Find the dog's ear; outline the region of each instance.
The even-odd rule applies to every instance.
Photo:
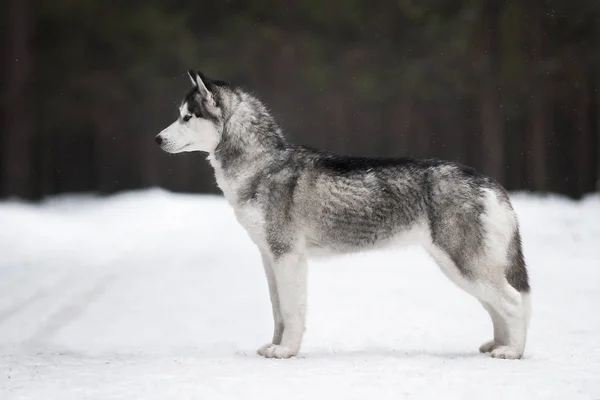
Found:
[[[187,72],[189,77],[191,81],[194,86],[198,86],[197,80],[197,76],[198,76],[197,72],[191,69],[188,69]]]
[[[211,81],[207,78],[200,72],[193,71],[195,70],[190,70],[192,69],[188,70],[188,74],[194,85],[198,90],[198,91],[203,98],[210,99],[212,98],[212,92],[208,89],[212,87]]]

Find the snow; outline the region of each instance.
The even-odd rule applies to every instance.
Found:
[[[259,255],[222,197],[173,194],[157,188],[104,198],[89,196],[61,196],[37,205],[17,202],[0,202],[0,399],[150,399],[329,398],[362,399],[434,398],[453,399],[535,398],[582,399],[600,398],[600,196],[594,195],[577,202],[555,196],[540,197],[519,193],[512,196],[520,218],[533,289],[533,314],[525,359],[517,361],[498,360],[477,352],[479,344],[491,338],[491,321],[478,302],[452,285],[419,248],[361,254],[310,263],[307,333],[299,357],[288,360],[266,360],[255,354],[255,350],[270,339],[272,326],[268,292]]]

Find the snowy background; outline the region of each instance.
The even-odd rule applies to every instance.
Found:
[[[309,279],[309,306],[306,336],[299,357],[288,360],[266,360],[255,354],[255,350],[271,338],[272,324],[268,293],[259,255],[221,196],[177,195],[156,189],[103,198],[74,196],[56,197],[37,205],[14,202],[0,202],[0,399],[113,399],[328,398],[361,399],[436,398],[448,399],[513,398],[600,399],[600,196],[594,195],[577,202],[557,197],[535,197],[518,193],[512,197],[522,226],[525,254],[530,269],[533,298],[532,322],[525,358],[519,361],[498,360],[477,352],[479,344],[491,338],[491,320],[477,301],[453,286],[419,248],[356,255],[311,263]]]

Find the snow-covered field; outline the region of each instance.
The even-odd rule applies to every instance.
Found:
[[[309,311],[304,345],[298,358],[287,360],[267,360],[255,355],[255,349],[270,339],[272,326],[268,293],[259,255],[221,197],[178,195],[155,189],[103,198],[67,196],[53,199],[37,206],[13,202],[0,203],[0,399],[272,399],[304,398],[383,399],[414,398],[457,399],[523,398],[600,399],[600,196],[591,196],[577,203],[556,197],[545,198],[516,194],[513,199],[521,221],[525,251],[532,279],[533,315],[525,359],[518,361],[498,360],[477,352],[479,344],[491,338],[491,321],[478,302],[452,285],[419,248],[357,255],[311,263],[309,283]]]

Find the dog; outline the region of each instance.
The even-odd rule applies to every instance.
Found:
[[[506,190],[492,179],[458,163],[433,159],[348,157],[291,144],[285,138],[280,127],[263,103],[252,94],[222,81],[209,79],[200,72],[188,70],[193,85],[181,103],[178,119],[156,136],[156,141],[164,151],[171,153],[198,151],[208,153],[208,159],[214,170],[217,183],[234,211],[236,217],[259,249],[267,278],[274,320],[273,340],[258,349],[258,354],[268,358],[290,358],[298,353],[304,333],[307,298],[307,259],[312,256],[341,254],[413,243],[420,244],[450,280],[479,300],[493,321],[493,339],[480,346],[480,352],[489,352],[493,358],[518,359],[523,356],[530,315],[530,290],[517,219]]]

